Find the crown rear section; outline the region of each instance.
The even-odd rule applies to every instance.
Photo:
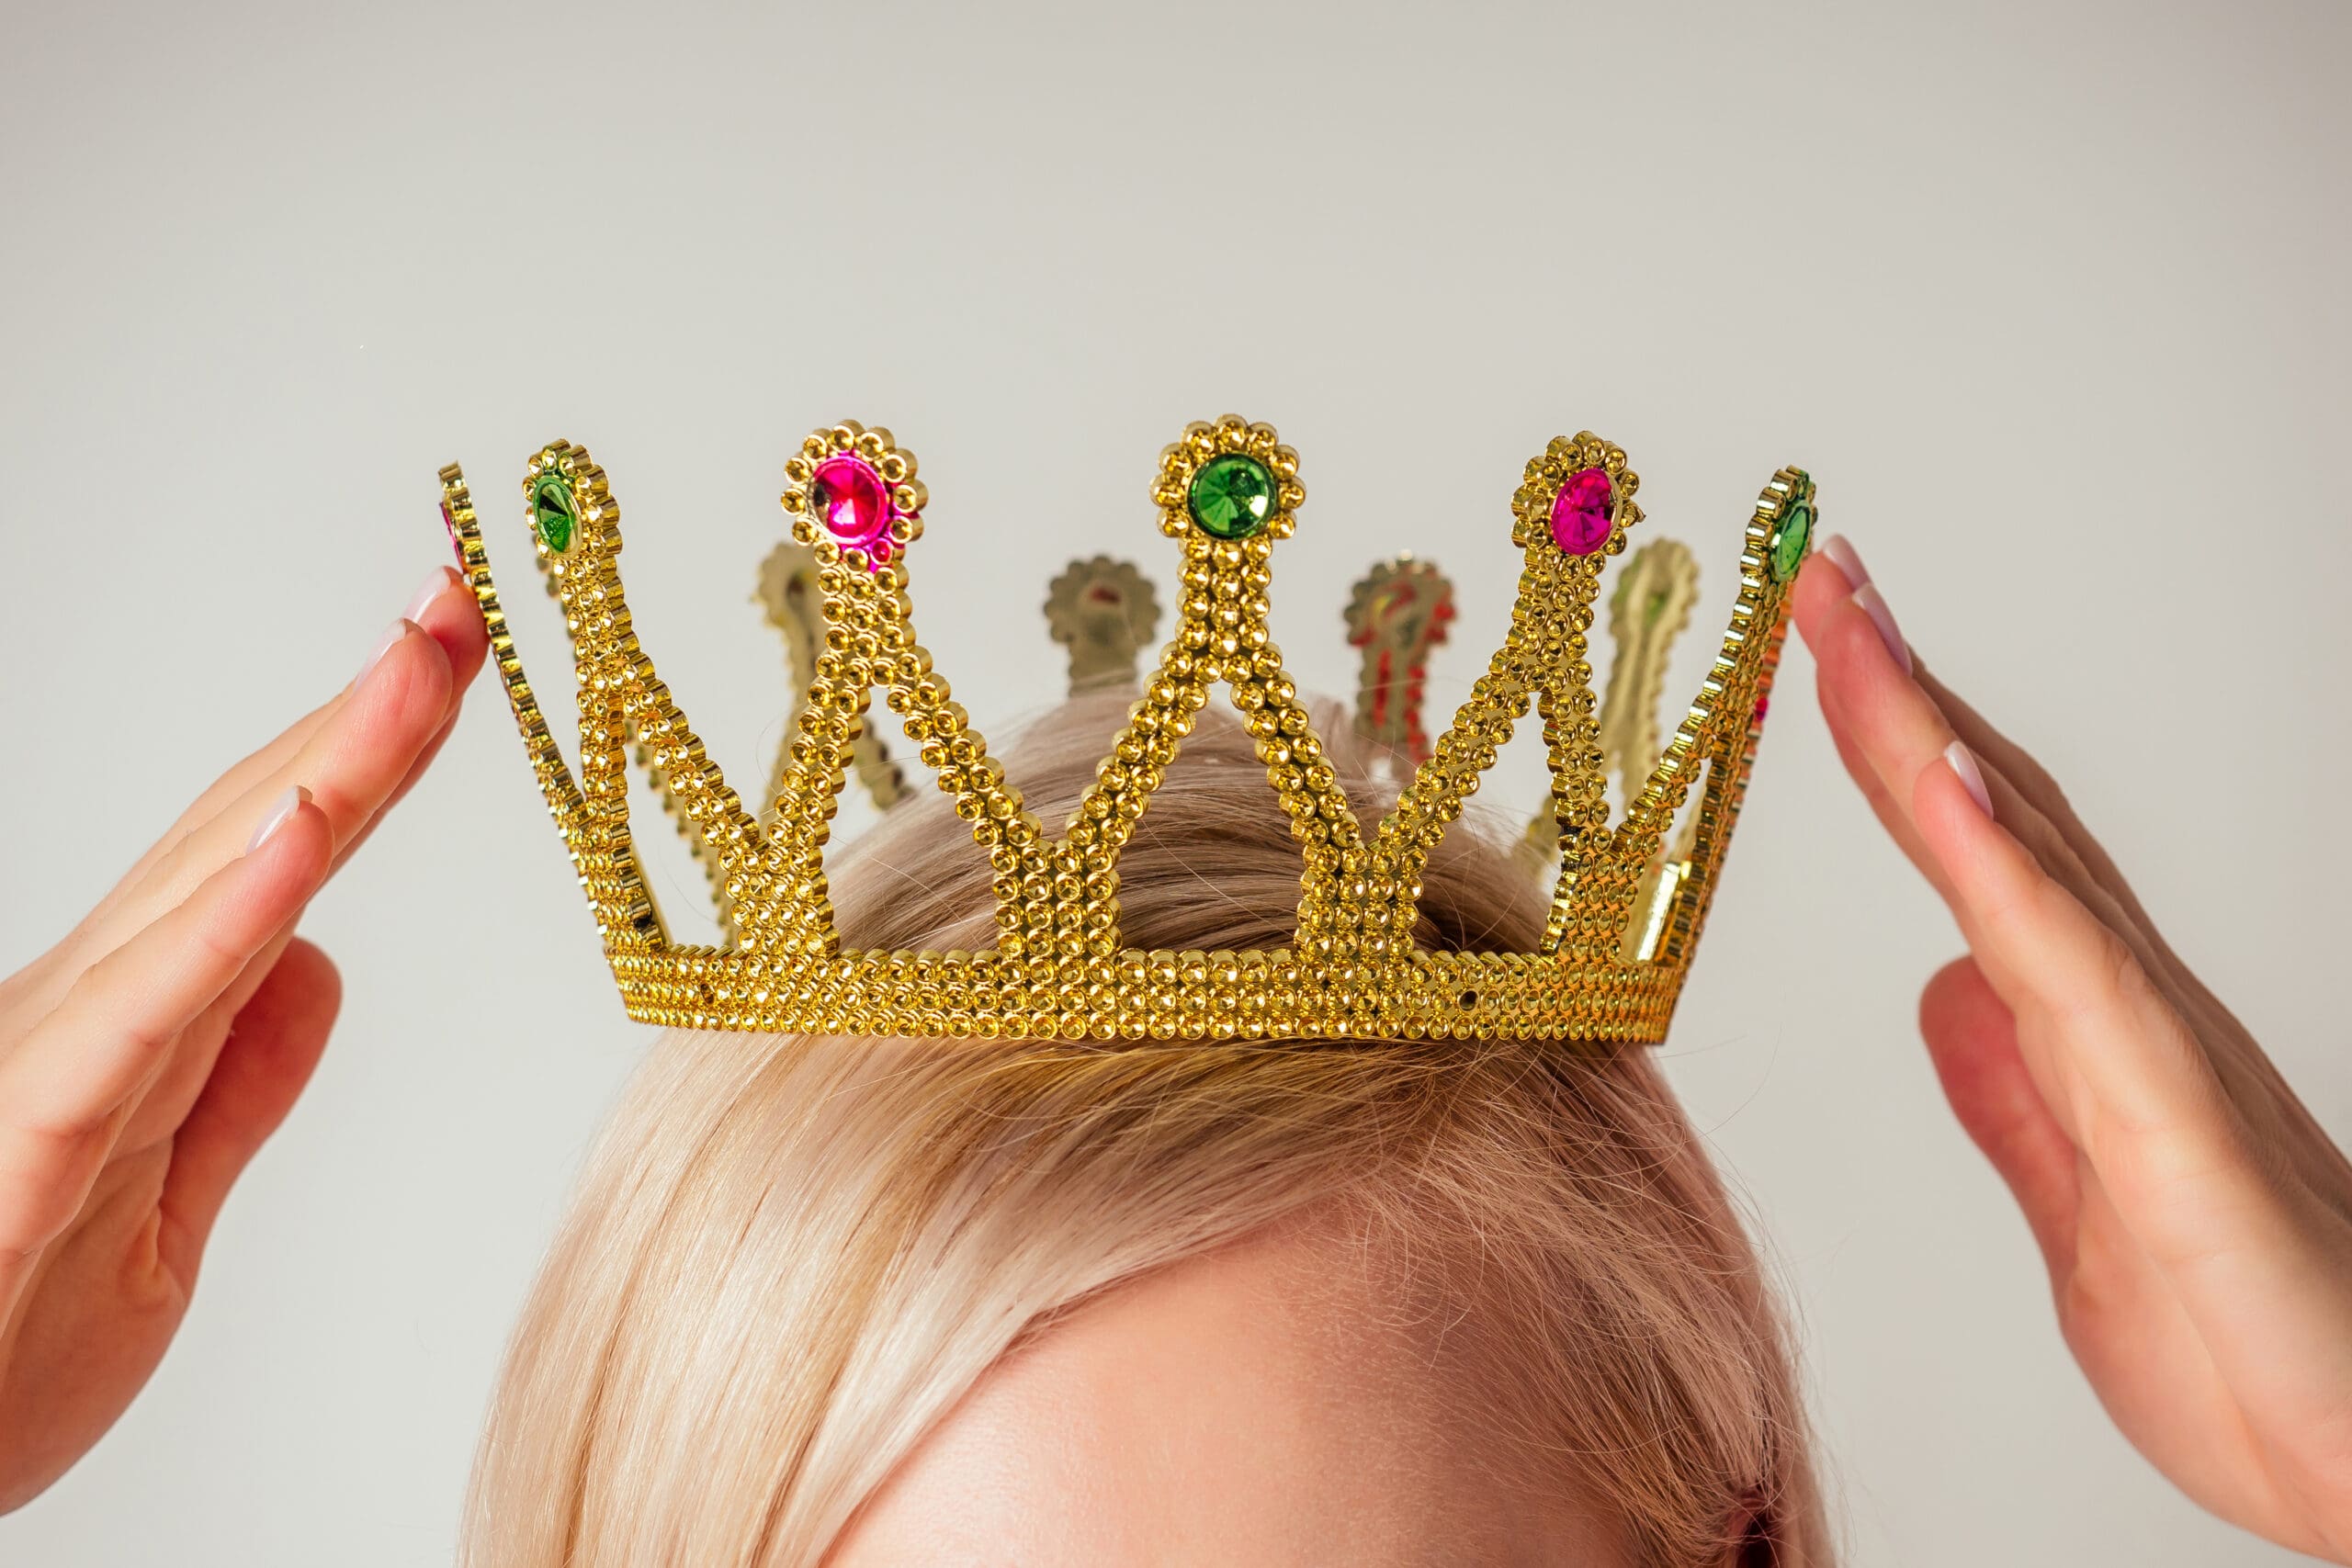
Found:
[[[585,889],[630,1016],[675,1026],[852,1034],[1080,1040],[1545,1037],[1636,1043],[1664,1037],[1738,813],[1785,631],[1785,592],[1809,547],[1815,503],[1810,478],[1784,468],[1766,486],[1744,537],[1734,619],[1701,692],[1661,746],[1656,712],[1668,645],[1690,614],[1696,570],[1679,547],[1653,545],[1634,556],[1611,609],[1618,653],[1606,702],[1595,699],[1589,644],[1601,578],[1642,517],[1624,452],[1590,434],[1554,442],[1528,465],[1511,507],[1522,572],[1510,627],[1465,701],[1434,739],[1420,725],[1427,657],[1453,622],[1452,592],[1425,562],[1375,572],[1350,609],[1351,640],[1366,651],[1363,709],[1413,769],[1393,807],[1374,825],[1360,821],[1270,631],[1273,557],[1306,500],[1296,455],[1268,426],[1230,416],[1191,427],[1162,455],[1150,499],[1181,557],[1173,635],[1136,678],[1138,695],[1076,809],[1056,830],[1037,819],[915,635],[910,570],[928,501],[913,457],[886,431],[846,423],[814,432],[785,466],[789,537],[771,558],[762,589],[802,688],[790,733],[756,816],[735,795],[638,643],[619,569],[620,513],[604,472],[582,448],[557,441],[533,458],[522,485],[527,535],[571,640],[582,738],[576,775],[556,745],[513,643],[463,475],[442,470],[443,512],[539,785]],[[1295,936],[1286,947],[1246,952],[1156,952],[1125,947],[1120,936],[1118,859],[1205,705],[1222,696],[1247,728],[1302,858]],[[853,775],[886,804],[907,786],[874,727],[877,691],[934,784],[949,795],[993,872],[998,940],[983,952],[844,950],[837,935],[823,855],[838,798]],[[1427,952],[1412,941],[1428,860],[1531,709],[1540,716],[1554,785],[1530,840],[1556,871],[1544,938],[1532,953]],[[1137,667],[1158,604],[1134,569],[1103,560],[1074,564],[1047,606],[1079,683]],[[710,875],[727,941],[718,948],[673,945],[637,866],[627,784],[633,755]],[[1605,788],[1612,768],[1625,777],[1629,809],[1612,825]]]

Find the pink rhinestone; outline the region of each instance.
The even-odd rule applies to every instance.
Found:
[[[441,503],[440,512],[446,533],[462,575],[467,570],[461,536],[455,522],[452,510],[446,501]]]
[[[864,550],[875,565],[887,559],[889,553],[889,526],[894,514],[888,488],[872,465],[858,457],[843,454],[829,457],[818,466],[810,480],[808,498],[816,516],[841,547]]]
[[[1589,466],[1574,473],[1561,487],[1551,512],[1552,534],[1558,547],[1570,555],[1586,556],[1605,547],[1612,531],[1615,495],[1613,484],[1604,468]]]

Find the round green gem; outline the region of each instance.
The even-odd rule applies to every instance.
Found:
[[[1770,563],[1775,578],[1781,581],[1788,581],[1796,575],[1805,558],[1815,521],[1814,505],[1809,492],[1786,503],[1781,521],[1769,544]]]
[[[550,469],[537,480],[531,495],[534,525],[541,540],[548,549],[559,554],[567,552],[577,520],[576,505],[570,487],[560,474]]]
[[[1242,539],[1261,532],[1274,511],[1276,483],[1268,468],[1255,458],[1241,453],[1225,453],[1198,469],[1188,489],[1188,506],[1193,519],[1206,533],[1222,539]]]

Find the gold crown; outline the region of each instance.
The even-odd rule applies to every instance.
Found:
[[[913,634],[908,566],[927,500],[912,457],[885,431],[846,423],[813,433],[785,466],[792,539],[768,564],[763,587],[806,688],[761,815],[745,810],[639,646],[619,576],[620,517],[605,473],[584,449],[559,440],[535,457],[524,482],[526,521],[575,652],[581,737],[577,776],[560,755],[514,648],[461,470],[441,470],[443,513],[538,779],[592,905],[629,1016],[664,1025],[844,1034],[1119,1039],[1554,1037],[1647,1043],[1663,1038],[1704,919],[1749,773],[1785,629],[1785,596],[1808,550],[1816,510],[1811,479],[1789,467],[1767,482],[1746,530],[1733,622],[1700,693],[1663,747],[1655,739],[1666,648],[1689,615],[1696,573],[1679,547],[1654,545],[1628,561],[1611,606],[1618,650],[1607,703],[1595,702],[1587,637],[1603,569],[1642,517],[1623,451],[1590,434],[1554,441],[1527,465],[1512,509],[1523,565],[1508,634],[1446,728],[1431,739],[1419,718],[1427,656],[1453,617],[1451,586],[1422,562],[1394,562],[1358,586],[1349,631],[1366,655],[1357,722],[1411,765],[1392,808],[1368,829],[1351,806],[1267,626],[1272,556],[1304,501],[1296,455],[1268,426],[1232,416],[1193,426],[1162,454],[1151,497],[1182,557],[1177,627],[1058,837],[1031,812]],[[1245,952],[1144,952],[1121,942],[1119,856],[1215,685],[1226,686],[1303,853],[1295,933],[1287,947]],[[993,951],[854,951],[839,942],[822,856],[848,769],[886,806],[903,785],[865,716],[877,688],[990,863],[999,936]],[[1553,790],[1527,841],[1557,872],[1543,939],[1532,952],[1430,952],[1415,946],[1416,908],[1427,860],[1532,704],[1541,715]],[[673,943],[638,866],[625,773],[632,749],[712,877],[725,939],[718,947]],[[1057,637],[1070,645],[1073,686],[1117,679],[1157,621],[1148,586],[1130,567],[1078,562],[1057,586]],[[1605,780],[1621,773],[1630,806],[1612,826]],[[1694,787],[1701,795],[1675,844],[1665,842]]]

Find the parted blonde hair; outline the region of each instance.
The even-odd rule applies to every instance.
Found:
[[[1481,1296],[1501,1385],[1522,1392],[1499,1445],[1550,1458],[1559,1484],[1617,1517],[1643,1565],[1826,1564],[1831,1556],[1781,1318],[1732,1205],[1648,1053],[1544,1043],[1059,1043],[841,1039],[670,1032],[653,1049],[603,1136],[517,1328],[476,1466],[462,1561],[470,1568],[813,1568],[894,1466],[1021,1337],[1092,1294],[1326,1204],[1346,1207],[1424,1258]],[[1244,731],[1210,710],[1120,862],[1123,931],[1131,945],[1178,950],[1280,945],[1296,899],[1300,858]],[[989,869],[943,800],[909,800],[854,849],[833,876],[841,929],[856,946],[978,948],[993,940]],[[1431,948],[1528,947],[1541,934],[1543,893],[1506,840],[1464,820],[1427,874],[1420,939]],[[1008,765],[1047,821],[1073,807],[1123,710],[1119,699],[1079,699],[1033,726]],[[1353,799],[1370,798],[1372,759],[1333,748]]]

